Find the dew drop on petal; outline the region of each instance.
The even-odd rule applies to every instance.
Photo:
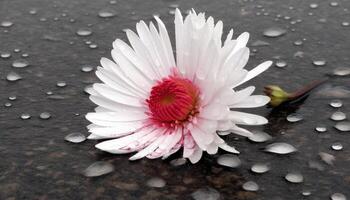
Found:
[[[156,177],[154,177],[150,179],[146,182],[147,186],[157,188],[161,188],[165,186],[166,184],[166,183],[162,178]]]
[[[248,181],[244,183],[242,187],[244,190],[249,191],[258,191],[259,189],[259,187],[257,183],[253,181]]]
[[[350,75],[350,68],[340,67],[337,68],[333,70],[333,75],[338,76],[345,76]]]
[[[25,60],[20,59],[18,60],[13,61],[12,66],[12,67],[17,68],[24,68],[28,66],[29,66],[29,62]]]
[[[350,131],[350,122],[346,121],[342,122],[339,122],[335,124],[337,125],[333,126],[338,130],[343,132]]]
[[[249,140],[255,142],[260,143],[265,142],[273,138],[268,134],[262,131],[254,130],[250,131],[254,134],[250,137],[248,137]]]
[[[50,118],[51,118],[51,114],[47,112],[44,112],[39,115],[40,119],[46,120]]]
[[[115,16],[116,14],[116,12],[114,10],[110,9],[103,9],[98,12],[98,16],[102,18],[110,18]]]
[[[331,200],[346,200],[346,196],[344,194],[340,193],[335,193],[331,195]]]
[[[21,78],[23,77],[18,74],[14,72],[9,72],[6,77],[7,81],[13,82],[23,79]]]
[[[331,146],[332,149],[336,151],[339,151],[343,149],[343,145],[341,143],[337,142],[338,143],[333,143]]]
[[[333,165],[333,163],[335,160],[335,156],[332,155],[324,152],[320,152],[319,155],[321,159],[322,160],[326,163],[330,165]]]
[[[20,118],[24,120],[27,120],[31,118],[31,115],[27,113],[22,113],[24,114],[21,114]]]
[[[64,139],[69,142],[74,143],[80,143],[86,140],[86,136],[84,134],[77,132],[73,132],[75,133],[71,133],[67,135],[66,135]]]
[[[206,188],[201,188],[192,193],[191,195],[194,200],[219,200],[220,198],[220,193],[216,190],[210,187],[204,187]]]
[[[76,34],[79,36],[88,36],[92,34],[92,30],[89,28],[81,28],[77,30]]]
[[[263,35],[266,37],[272,37],[270,38],[279,37],[283,35],[286,34],[287,31],[285,29],[277,27],[272,27],[268,28],[263,31]]]
[[[269,165],[264,163],[258,163],[254,164],[251,168],[251,171],[258,174],[262,174],[268,172],[270,169]]]
[[[2,21],[0,24],[0,26],[5,27],[11,27],[13,24],[13,22],[9,21]]]
[[[272,153],[281,154],[287,154],[292,153],[298,150],[293,146],[289,144],[281,142],[277,142],[279,143],[275,143],[268,145],[265,149],[265,151]]]
[[[303,120],[303,118],[300,114],[292,113],[293,114],[289,114],[286,119],[288,120],[286,121],[293,122],[297,122]]]
[[[301,174],[298,172],[292,172],[288,173],[285,177],[285,178],[288,182],[295,183],[301,183],[303,182],[303,178],[302,174]]]
[[[174,159],[170,161],[170,164],[173,166],[181,166],[185,164],[186,164],[187,160],[184,158],[176,158],[178,159]]]
[[[341,105],[343,105],[341,100],[339,100],[335,99],[337,100],[332,100],[329,104],[330,106],[334,108],[339,108],[343,106]]]
[[[322,133],[327,131],[327,130],[326,126],[322,125],[318,125],[315,129],[317,132]]]
[[[346,119],[346,114],[340,111],[336,111],[338,112],[334,112],[331,116],[330,118],[335,121],[341,121]]]
[[[236,168],[240,166],[241,165],[241,161],[240,160],[236,155],[228,154],[223,154],[218,157],[217,162],[219,165],[232,168]]]
[[[110,173],[114,171],[114,166],[111,164],[107,162],[101,161],[99,161],[92,164],[87,168],[83,171],[83,175],[87,177],[95,177],[104,175]]]
[[[322,66],[326,65],[326,60],[322,59],[317,59],[319,60],[313,60],[312,63],[314,66]]]

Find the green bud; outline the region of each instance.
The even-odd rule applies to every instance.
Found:
[[[276,85],[267,85],[269,86],[265,86],[264,91],[265,94],[270,97],[271,100],[270,100],[269,104],[274,107],[276,107],[289,100],[290,100],[291,94],[285,91],[278,86]]]

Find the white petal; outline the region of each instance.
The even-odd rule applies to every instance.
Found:
[[[212,155],[217,153],[218,151],[218,145],[214,142],[210,144],[209,144],[206,151],[207,151],[207,153]]]
[[[133,122],[114,122],[115,126],[111,127],[96,126],[89,126],[89,132],[91,132],[95,137],[94,139],[110,138],[114,138],[124,136],[136,131],[144,126],[144,121],[137,121]],[[96,137],[98,136],[99,138]]]
[[[252,137],[253,135],[254,134],[249,131],[245,129],[239,127],[235,125],[233,125],[231,129],[228,131],[230,131],[238,135],[240,135],[246,137]]]
[[[261,95],[253,95],[251,96],[250,96],[243,101],[241,101],[238,103],[237,103],[230,105],[230,108],[251,108],[260,107],[266,105],[270,100],[271,99],[267,96]]]
[[[221,144],[220,143],[219,147],[224,150],[231,153],[239,154],[240,152],[235,149],[234,147],[230,146],[225,143]]]
[[[237,84],[236,86],[240,85],[246,82],[255,77],[266,70],[272,65],[272,61],[266,61],[262,63],[253,69],[249,71],[247,76],[246,76],[244,80]]]
[[[235,111],[230,111],[230,113],[227,118],[228,119],[232,120],[235,124],[252,125],[262,125],[268,123],[268,120],[265,118],[261,116],[247,113]]]
[[[163,135],[159,137],[153,142],[145,148],[137,153],[128,159],[131,160],[136,160],[144,157],[151,153],[158,148],[161,143],[165,140],[165,136]]]
[[[197,146],[194,151],[192,155],[188,157],[190,158],[189,159],[193,165],[194,164],[196,163],[201,159],[202,155],[202,150]]]
[[[114,123],[117,122],[126,122],[137,121],[141,120],[148,119],[148,116],[141,111],[142,112],[133,111],[135,112],[130,112],[126,113],[122,111],[118,112],[105,112],[89,113],[86,115],[86,119],[97,125],[104,126],[115,126],[119,125]]]
[[[202,130],[199,128],[195,126],[190,130],[192,136],[196,143],[202,150],[206,150],[208,143],[209,145],[212,141],[213,143],[214,137],[212,133],[210,133],[206,132],[206,130]]]
[[[239,91],[233,91],[230,87],[221,91],[218,95],[216,99],[216,102],[219,103],[226,105],[231,105],[236,104],[240,102],[244,101],[254,92],[255,88],[254,86],[250,86],[248,87],[243,89]]]

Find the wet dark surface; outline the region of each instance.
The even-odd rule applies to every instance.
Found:
[[[350,1],[336,0],[338,6],[331,6],[331,1],[318,0],[310,1],[291,0],[275,1],[221,1],[203,0],[123,1],[63,0],[58,1],[40,0],[0,0],[0,21],[13,21],[12,27],[0,27],[0,52],[11,52],[11,58],[0,58],[0,156],[0,199],[187,199],[192,199],[191,194],[199,189],[208,187],[221,199],[291,199],[329,199],[332,194],[338,192],[350,198],[350,132],[338,132],[334,127],[335,122],[329,119],[332,113],[340,109],[350,117],[350,77],[327,76],[339,67],[349,68],[350,50],[350,27],[343,23],[350,21]],[[235,169],[222,167],[216,163],[217,156],[205,155],[197,165],[186,164],[175,168],[169,163],[175,156],[167,160],[146,160],[128,162],[128,155],[112,155],[100,152],[94,148],[95,141],[86,141],[80,144],[74,144],[64,141],[66,134],[79,131],[87,136],[85,114],[95,108],[84,92],[84,88],[97,80],[93,72],[81,72],[81,66],[97,66],[101,56],[109,57],[112,41],[117,38],[126,39],[122,29],[134,28],[137,21],[143,19],[149,22],[154,14],[159,14],[166,24],[172,39],[174,35],[173,15],[169,12],[176,3],[183,11],[194,8],[224,21],[225,34],[232,26],[237,34],[246,31],[251,33],[250,45],[259,40],[266,42],[270,45],[251,47],[253,54],[248,64],[248,69],[267,59],[286,61],[288,65],[284,68],[271,67],[267,72],[250,82],[258,88],[260,94],[266,84],[278,84],[290,92],[314,80],[330,77],[327,82],[298,107],[273,111],[269,108],[257,108],[254,112],[265,116],[271,121],[267,126],[253,128],[263,130],[273,136],[272,141],[258,144],[230,135],[225,139],[240,150],[241,167]],[[115,166],[115,171],[105,176],[89,178],[82,175],[83,170],[96,161],[107,161]],[[263,148],[271,142],[286,142],[295,146],[299,151],[289,155],[279,155],[264,153]],[[272,170],[258,176],[250,172],[250,167],[257,162],[268,162]],[[263,37],[263,30],[272,27],[280,27],[288,30],[285,35],[275,38]],[[289,172],[297,171],[303,174],[305,182],[297,184],[287,182],[283,177]],[[164,188],[152,188],[145,184],[152,177],[161,177],[166,183]],[[261,187],[258,192],[249,192],[242,189],[242,183],[253,180]],[[293,111],[301,114],[304,120],[294,123],[286,122],[286,116]],[[326,152],[335,156],[334,166],[320,160],[319,152]],[[105,19],[98,16],[98,12],[107,8],[114,10],[117,16]],[[31,66],[23,68],[11,67],[13,60],[26,59]],[[22,76],[22,80],[11,82],[6,80],[7,74],[13,71]],[[336,109],[328,105],[333,98],[343,100],[343,107]],[[82,37],[75,33],[80,28],[91,28],[91,36]],[[313,129],[320,124],[326,125],[328,132],[318,133]],[[331,150],[331,144],[339,142],[344,146],[342,151]],[[326,66],[313,66],[312,61],[325,58]],[[52,116],[47,121],[39,118],[41,112],[49,112]],[[25,120],[19,118],[24,113],[30,114],[32,118]],[[55,85],[62,80],[68,85],[60,88]],[[87,41],[97,44],[98,48],[90,48]],[[311,195],[306,197],[301,194],[305,190],[311,191]],[[318,8],[310,8],[311,3],[318,3]],[[294,45],[297,40],[302,40],[302,45]],[[12,96],[17,96],[16,100],[8,100]],[[10,101],[11,107],[3,106]],[[27,53],[28,57],[20,58]]]

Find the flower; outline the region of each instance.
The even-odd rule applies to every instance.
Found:
[[[97,149],[117,154],[136,152],[129,160],[134,160],[146,157],[151,159],[160,158],[165,158],[183,148],[183,157],[194,163],[199,162],[203,151],[214,155],[220,148],[232,153],[239,153],[235,148],[228,145],[220,136],[229,132],[244,136],[251,136],[250,132],[237,125],[259,125],[266,124],[267,120],[261,116],[231,110],[237,108],[250,108],[262,106],[269,102],[269,97],[261,95],[252,95],[255,87],[251,86],[238,91],[233,89],[264,71],[271,65],[272,61],[266,61],[250,71],[243,69],[249,59],[249,50],[246,46],[249,36],[248,32],[241,34],[236,40],[232,39],[233,31],[230,31],[224,43],[220,42],[224,24],[219,20],[215,25],[212,16],[206,19],[204,13],[196,14],[193,9],[184,20],[178,8],[175,15],[176,55],[176,62],[173,54],[172,47],[165,25],[159,18],[155,16],[158,26],[158,30],[152,22],[147,26],[143,20],[136,24],[137,34],[130,30],[126,30],[126,34],[131,46],[118,39],[113,44],[112,56],[114,61],[105,58],[101,58],[101,67],[97,69],[96,74],[103,83],[95,83],[90,98],[98,106],[93,113],[87,113],[86,118],[92,123],[88,127],[90,133],[89,139],[111,139],[96,144]]]
[[[265,86],[264,91],[265,94],[271,98],[269,99],[271,99],[269,103],[272,107],[276,107],[287,101],[291,100],[291,94],[283,90],[283,89],[276,85],[267,85],[269,86]]]

